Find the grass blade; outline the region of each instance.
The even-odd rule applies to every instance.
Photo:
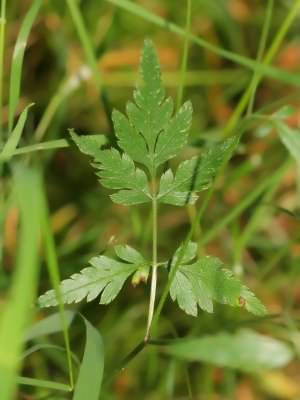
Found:
[[[25,108],[21,114],[15,127],[7,141],[0,155],[0,162],[7,161],[12,157],[20,140],[27,118],[29,108],[33,105],[31,104]]]
[[[272,18],[274,6],[274,0],[268,0],[267,6],[266,9],[264,23],[262,29],[261,37],[259,42],[257,56],[257,61],[261,62],[263,59],[263,57],[265,50],[270,29],[271,25]],[[252,92],[249,100],[247,112],[247,116],[251,115],[253,111],[255,96],[256,92],[259,82],[257,82],[257,73],[255,73],[255,79],[253,78],[254,84],[253,82],[253,87],[251,89]]]
[[[13,127],[13,122],[19,97],[20,96],[21,78],[23,62],[24,54],[29,34],[37,15],[42,3],[42,0],[34,0],[25,17],[20,29],[20,31],[15,45],[12,62],[10,82],[9,95],[9,131],[10,133]]]
[[[19,148],[15,150],[13,155],[19,155],[26,154],[37,151],[45,151],[49,150],[65,148],[70,146],[70,142],[65,139],[56,139],[58,140],[53,140],[39,143],[22,147]]]
[[[183,50],[181,66],[180,77],[180,81],[177,96],[177,108],[179,108],[182,102],[183,96],[184,87],[186,78],[187,66],[188,57],[189,41],[189,37],[188,35],[190,31],[191,27],[192,4],[192,0],[187,0],[186,17],[186,27],[185,25],[186,34],[184,38]]]
[[[68,321],[65,312],[64,304],[62,300],[62,296],[60,292],[60,277],[57,257],[54,240],[50,225],[49,216],[48,206],[46,198],[43,191],[42,206],[42,231],[45,244],[46,258],[50,279],[50,280],[55,291],[58,302],[61,324],[63,332],[66,351],[70,385],[72,389],[74,385],[73,371],[71,350],[70,346],[70,342],[68,328]]]
[[[22,353],[22,357],[20,358],[24,359],[31,355],[32,354],[38,351],[48,349],[54,350],[65,353],[65,351],[66,351],[64,347],[50,344],[46,343],[41,343],[28,348]],[[73,360],[78,363],[78,366],[80,364],[79,360],[77,360],[76,356],[73,354],[72,353]]]
[[[104,351],[102,339],[99,332],[85,319],[83,317],[86,328],[86,343],[83,357],[74,393],[73,400],[80,400],[85,399],[94,400],[98,400],[100,395],[104,365]]]
[[[71,389],[68,385],[51,381],[46,380],[42,380],[31,378],[19,376],[18,378],[17,376],[17,383],[21,385],[40,387],[49,389],[54,390],[69,392],[71,391]]]
[[[35,339],[38,337],[55,333],[62,331],[61,321],[59,313],[55,313],[37,322],[27,330],[25,340],[27,341]],[[74,311],[68,310],[65,313],[65,318],[67,326],[71,324],[75,315]]]
[[[22,351],[24,331],[31,319],[32,309],[35,298],[39,266],[38,262],[39,242],[39,221],[41,206],[41,182],[39,174],[33,170],[17,168],[14,178],[15,190],[15,197],[20,210],[21,223],[19,237],[19,246],[16,263],[16,268],[10,293],[9,299],[2,313],[0,323],[0,396],[1,400],[11,400],[14,396],[17,382],[16,378],[20,365],[20,359]]]
[[[2,110],[3,102],[3,77],[4,57],[5,37],[6,14],[6,0],[2,0],[1,3],[1,8],[0,29],[0,110]],[[0,133],[2,130],[2,112],[0,115]],[[0,141],[0,143],[2,139],[1,137]]]

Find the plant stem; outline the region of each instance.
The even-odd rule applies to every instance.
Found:
[[[144,340],[139,343],[134,348],[128,355],[124,357],[118,366],[112,373],[108,375],[104,382],[104,387],[105,387],[111,384],[111,383],[118,374],[125,370],[125,369],[130,362],[139,354],[140,354],[149,343]]]
[[[149,340],[154,311],[157,286],[157,200],[155,184],[155,173],[152,176],[152,234],[152,269],[151,282],[150,295],[147,326],[145,337],[144,339],[146,343]]]
[[[188,55],[189,37],[188,35],[190,31],[191,21],[191,10],[192,0],[187,0],[187,7],[186,24],[185,28],[186,32],[184,39],[183,53],[181,66],[180,77],[180,82],[177,97],[177,108],[179,108],[182,102],[183,96],[184,87],[186,78],[187,63]]]
[[[258,48],[257,59],[258,62],[262,62],[263,57],[265,50],[269,32],[270,30],[272,17],[274,6],[274,0],[268,0],[268,1],[262,32]],[[249,100],[247,112],[247,116],[249,116],[253,113],[253,109],[254,105],[256,91],[258,86],[258,83],[254,83],[256,84],[253,86],[251,95]],[[255,73],[256,77],[258,74],[256,71]]]
[[[5,36],[6,14],[6,0],[2,0],[1,2],[1,6],[0,27],[0,132],[1,136],[0,141],[2,141],[2,128],[3,130],[2,121],[2,117],[3,95],[3,86],[4,82],[3,75],[4,53]]]
[[[69,377],[69,383],[71,388],[75,387],[74,386],[74,379],[73,370],[71,349],[70,344],[70,340],[68,328],[65,316],[65,308],[60,289],[59,285],[60,281],[60,277],[57,256],[56,252],[54,239],[52,234],[50,225],[49,220],[49,213],[47,201],[45,197],[45,190],[42,195],[42,204],[43,210],[42,214],[43,218],[41,223],[42,227],[42,233],[44,237],[46,256],[47,265],[51,283],[56,293],[61,321],[65,345]]]

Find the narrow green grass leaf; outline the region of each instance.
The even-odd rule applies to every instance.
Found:
[[[83,317],[86,328],[86,341],[83,358],[81,364],[77,381],[75,387],[73,398],[73,400],[81,400],[85,399],[92,400],[99,400],[103,375],[104,365],[104,350],[102,338],[99,332]]]
[[[293,106],[289,105],[284,105],[272,114],[271,117],[276,119],[283,120],[287,118],[292,117],[295,113],[295,109]]]
[[[257,55],[256,58],[258,62],[263,62],[263,56],[265,52],[266,47],[270,29],[274,7],[274,0],[267,0],[266,11],[265,10],[264,20],[261,33],[260,38],[258,45]],[[259,78],[255,72],[252,79],[251,90],[251,94],[248,103],[247,116],[251,115],[253,112],[255,97],[256,93],[259,83]]]
[[[29,108],[34,104],[30,104],[23,110],[14,129],[10,135],[0,155],[0,162],[7,161],[12,157],[15,151],[21,137],[27,118]]]
[[[299,165],[300,165],[300,130],[291,128],[286,124],[279,120],[275,120],[277,121],[274,121],[276,127],[280,138],[282,142],[289,152]]]
[[[14,151],[13,156],[18,155],[27,154],[32,152],[41,151],[46,151],[50,150],[57,149],[65,148],[70,146],[69,142],[65,139],[56,139],[58,140],[53,140],[34,144],[18,148]]]
[[[283,213],[299,221],[300,221],[300,211],[299,209],[293,210],[288,209],[284,207],[276,205],[277,204],[267,204],[265,205],[273,207],[277,212]]]
[[[61,318],[59,313],[55,313],[41,320],[34,323],[26,332],[24,340],[27,341],[35,339],[38,337],[55,333],[62,331],[62,327]],[[68,327],[72,322],[75,315],[74,311],[66,310],[64,311],[66,323]]]
[[[264,370],[284,367],[292,360],[294,356],[293,352],[289,346],[283,342],[267,336],[259,334],[250,330],[241,330],[234,334],[224,333],[219,333],[215,335],[210,335],[199,338],[193,338],[175,341],[174,343],[164,347],[165,351],[172,356],[186,361],[193,362],[197,361],[212,364],[221,367],[226,367],[236,369],[248,373],[258,373]]]
[[[54,345],[47,343],[42,343],[35,345],[26,349],[22,354],[22,357],[20,358],[24,359],[34,353],[40,350],[49,349],[50,349],[65,353],[66,351],[65,347]],[[79,365],[80,365],[80,363],[76,356],[73,354],[72,353],[72,357],[75,362]]]
[[[67,392],[71,392],[72,389],[68,385],[51,381],[25,377],[20,376],[18,377],[17,378],[17,383],[20,385],[24,385],[28,386],[46,388],[48,389],[62,391]]]
[[[20,95],[21,79],[22,70],[24,54],[29,34],[40,8],[42,4],[42,0],[33,0],[33,1],[22,23],[15,46],[12,61],[10,82],[9,95],[9,131],[10,133],[13,127],[13,122],[16,110]]]
[[[188,60],[189,40],[189,34],[191,30],[192,12],[192,0],[187,0],[186,15],[185,33],[183,48],[181,65],[180,72],[180,79],[178,87],[177,98],[177,110],[181,105],[183,97],[183,93],[186,79],[187,69]]]
[[[1,8],[0,29],[0,108],[2,111],[3,103],[3,90],[4,62],[5,38],[6,16],[6,0],[2,0],[1,3]],[[0,115],[0,132],[1,136],[0,140],[2,143],[2,131],[3,127],[2,112]]]
[[[39,221],[41,214],[41,180],[39,174],[35,171],[19,167],[15,172],[14,177],[15,198],[20,210],[21,220],[21,225],[18,240],[19,245],[15,271],[9,297],[0,319],[0,396],[1,400],[11,400],[14,396],[17,382],[16,378],[20,365],[20,357],[22,352],[24,333],[31,319],[35,298],[38,274],[39,235],[40,231]]]

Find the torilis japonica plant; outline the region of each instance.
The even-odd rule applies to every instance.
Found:
[[[210,255],[197,257],[197,243],[187,239],[165,263],[159,260],[157,252],[158,232],[158,206],[162,203],[180,207],[196,203],[200,192],[207,190],[222,167],[234,152],[238,144],[238,138],[234,137],[212,145],[203,154],[181,162],[175,171],[167,167],[168,161],[176,157],[187,144],[192,118],[192,105],[190,101],[185,102],[176,113],[172,98],[166,96],[162,82],[159,62],[152,42],[146,39],[140,65],[141,82],[134,92],[134,101],[127,102],[126,115],[115,110],[112,116],[118,148],[103,149],[100,145],[105,141],[93,136],[78,136],[74,131],[70,133],[79,150],[92,158],[92,163],[103,186],[116,192],[110,195],[113,202],[126,206],[133,206],[148,202],[152,210],[152,260],[148,260],[137,250],[128,245],[118,245],[114,247],[116,259],[100,254],[89,261],[89,266],[60,283],[60,293],[62,301],[67,304],[93,300],[99,298],[100,304],[107,304],[114,300],[122,288],[126,280],[131,276],[135,285],[141,281],[146,281],[150,274],[150,295],[145,340],[149,339],[155,311],[157,288],[159,282],[158,275],[168,273],[167,289],[173,301],[177,301],[179,307],[189,315],[197,316],[199,308],[212,314],[215,302],[243,308],[256,315],[264,315],[267,311],[258,298],[228,269],[224,268],[221,260]],[[58,305],[58,295],[53,289],[39,297],[39,306],[45,307]]]

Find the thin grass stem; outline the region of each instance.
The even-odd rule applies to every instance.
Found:
[[[185,29],[186,34],[184,38],[183,52],[181,65],[180,76],[180,81],[178,89],[177,98],[177,108],[179,108],[182,102],[185,83],[186,79],[187,65],[188,56],[189,42],[189,35],[191,27],[191,22],[192,4],[192,0],[187,0],[186,20],[186,24]]]
[[[3,116],[2,112],[3,108],[3,93],[4,75],[3,77],[4,71],[4,57],[5,37],[6,15],[6,0],[1,0],[1,6],[0,27],[0,145],[3,141]]]
[[[74,386],[74,381],[72,359],[72,354],[70,345],[70,341],[68,329],[68,324],[67,324],[64,312],[64,305],[62,297],[60,290],[60,277],[58,264],[54,240],[49,222],[49,213],[47,203],[45,196],[43,196],[43,213],[42,230],[45,242],[46,256],[49,274],[52,285],[56,293],[60,315],[62,327],[66,350],[66,354],[68,367],[70,387],[73,388]]]

